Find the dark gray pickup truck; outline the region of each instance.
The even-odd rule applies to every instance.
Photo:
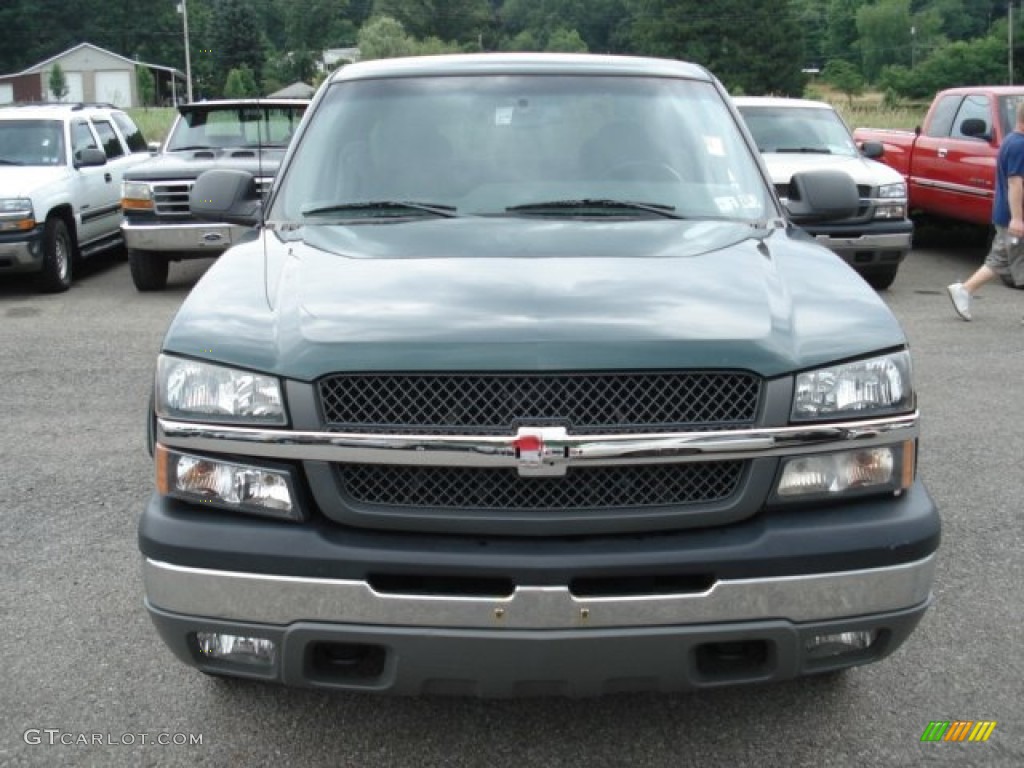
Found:
[[[228,250],[197,284],[170,325],[159,356],[149,431],[157,484],[138,526],[148,611],[163,639],[179,658],[205,672],[322,688],[412,694],[581,696],[773,681],[876,662],[900,647],[929,606],[941,526],[936,507],[915,474],[919,420],[906,337],[884,302],[839,257],[801,234],[788,220],[750,136],[717,80],[699,66],[663,60],[589,56],[495,54],[368,62],[343,68],[317,94],[265,203],[250,172],[212,170],[198,179],[190,199],[196,215],[258,228],[258,237]],[[846,173],[794,174],[802,211],[824,215],[847,215],[860,201]]]
[[[268,191],[286,148],[308,104],[305,100],[274,99],[202,101],[180,106],[178,116],[157,156],[124,174],[121,199],[124,216],[121,227],[127,248],[133,281],[139,291],[161,290],[167,283],[169,261],[217,256],[249,232],[248,228],[198,220],[189,212],[189,193],[196,178],[205,171],[214,168],[239,169],[253,174],[262,193]]]

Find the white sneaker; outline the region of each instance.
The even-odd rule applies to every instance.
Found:
[[[958,282],[948,286],[947,290],[956,312],[964,321],[970,321],[972,318],[970,307],[971,303],[971,295],[964,286],[963,284]]]

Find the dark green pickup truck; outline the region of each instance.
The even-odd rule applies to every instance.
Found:
[[[215,169],[200,177],[191,194],[194,214],[258,227],[258,238],[228,250],[197,284],[171,325],[159,356],[150,431],[157,486],[139,522],[147,608],[162,638],[179,658],[205,672],[316,687],[411,694],[580,696],[779,680],[877,661],[905,642],[929,605],[941,522],[916,474],[918,415],[906,338],[885,304],[845,263],[790,224],[791,216],[841,216],[859,204],[852,179],[831,173],[796,174],[788,211],[782,207],[748,133],[717,80],[697,65],[651,59],[550,55],[478,55],[369,62],[346,67],[322,87],[301,124],[265,207],[251,173]]]

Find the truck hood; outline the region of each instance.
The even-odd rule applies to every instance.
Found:
[[[309,381],[334,371],[487,370],[584,370],[694,368],[747,369],[770,377],[905,344],[903,332],[878,296],[834,254],[781,227],[757,230],[746,224],[663,220],[604,223],[590,221],[463,218],[383,224],[305,227],[289,233],[264,232],[259,240],[231,249],[214,264],[183,304],[165,339],[165,350]]]
[[[902,175],[886,165],[864,157],[849,157],[820,154],[764,153],[763,156],[774,184],[788,184],[793,175],[799,172],[818,170],[840,170],[846,172],[858,186],[876,187],[880,185],[905,182]]]
[[[70,174],[65,166],[0,166],[0,186],[3,190],[3,196],[12,198],[19,197],[31,197],[34,192],[50,184],[62,181]]]
[[[124,173],[125,180],[161,180],[195,178],[204,171],[217,168],[224,168],[248,171],[259,177],[266,177],[275,175],[285,152],[284,148],[265,149],[261,152],[255,148],[249,149],[227,149],[178,151],[152,158]]]

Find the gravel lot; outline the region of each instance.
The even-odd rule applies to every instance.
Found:
[[[485,701],[441,699],[408,700],[316,692],[210,679],[178,663],[159,641],[143,609],[135,521],[150,491],[152,470],[144,445],[144,414],[156,351],[172,313],[209,262],[173,265],[169,291],[141,296],[134,289],[125,263],[110,258],[87,267],[68,294],[39,297],[24,279],[0,280],[0,518],[0,614],[6,626],[1,634],[0,765],[377,766],[731,766],[1024,765],[1024,596],[1024,514],[1021,509],[1024,447],[1024,294],[992,284],[977,302],[973,324],[956,320],[943,286],[966,276],[981,259],[976,244],[914,251],[886,298],[912,338],[923,423],[919,471],[945,514],[935,605],[907,645],[894,657],[837,679],[672,696],[625,696],[594,700]],[[984,744],[921,744],[920,737],[929,720],[998,720],[993,736]]]

